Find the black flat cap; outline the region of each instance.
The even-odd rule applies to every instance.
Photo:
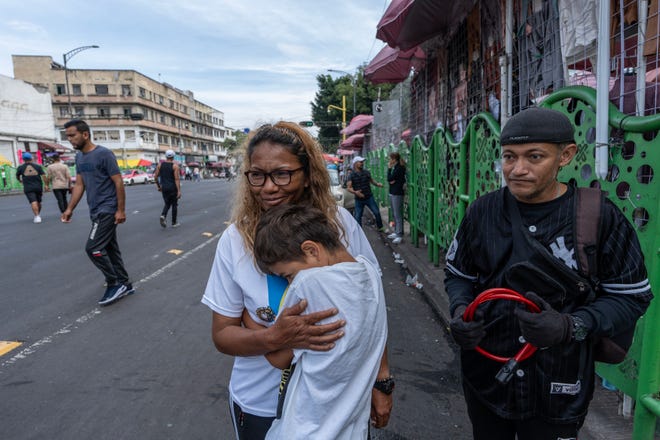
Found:
[[[500,141],[501,145],[523,144],[530,143],[574,143],[574,129],[567,116],[560,112],[555,110],[543,108],[532,107],[522,111],[511,117],[501,132]]]

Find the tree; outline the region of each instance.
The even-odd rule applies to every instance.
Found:
[[[329,105],[340,107],[342,103],[342,96],[346,96],[346,123],[348,124],[353,116],[353,85],[351,76],[345,75],[334,79],[329,73],[316,76],[318,87],[314,101],[310,103],[312,107],[312,118],[315,125],[319,128],[318,139],[325,151],[335,152],[342,138],[340,133],[342,122],[342,112],[335,109],[328,110]],[[387,99],[394,85],[390,84],[373,85],[365,81],[363,75],[364,65],[358,68],[355,87],[356,105],[356,114],[372,114],[372,102],[377,100],[380,92],[381,99]]]
[[[239,149],[241,145],[247,136],[242,130],[236,130],[232,132],[232,134],[234,139],[227,137],[222,143],[222,147],[226,149],[230,153],[234,153],[238,149]]]

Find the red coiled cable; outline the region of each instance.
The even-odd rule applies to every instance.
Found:
[[[539,313],[541,310],[535,303],[526,298],[521,294],[513,290],[505,288],[492,288],[484,291],[476,297],[474,301],[468,305],[463,315],[463,320],[469,322],[473,320],[478,306],[488,301],[497,300],[507,300],[516,301],[525,304],[530,312]],[[505,363],[512,361],[517,363],[530,357],[538,348],[527,341],[518,353],[511,358],[499,356],[491,353],[478,346],[474,349],[487,358],[500,362]]]

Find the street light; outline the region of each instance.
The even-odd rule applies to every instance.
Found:
[[[353,88],[353,112],[352,117],[356,116],[356,77],[348,72],[340,70],[330,69],[328,69],[328,72],[331,72],[344,74],[350,77],[351,79],[352,84]]]
[[[342,130],[347,127],[346,126],[346,96],[342,96],[342,107],[340,107],[333,105],[328,105],[328,112],[330,112],[330,109],[334,109],[342,111]],[[344,132],[343,134],[343,140],[347,139],[346,138],[346,134]]]
[[[68,73],[67,64],[70,59],[78,53],[85,50],[95,48],[100,48],[96,45],[91,45],[89,46],[82,46],[71,50],[63,54],[63,57],[65,74],[66,90],[68,102],[68,110],[69,116],[72,116],[71,94],[70,94],[68,78]]]

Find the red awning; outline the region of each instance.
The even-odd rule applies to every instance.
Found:
[[[150,166],[154,163],[153,162],[143,158],[141,158],[137,163],[136,167],[145,167]]]
[[[363,132],[368,126],[372,124],[374,119],[373,115],[360,114],[352,118],[348,126],[339,132],[348,136],[359,132]]]
[[[423,50],[419,47],[404,51],[388,46],[384,46],[381,50],[367,66],[364,71],[364,75],[367,80],[373,84],[386,83],[398,83],[404,81],[410,73],[411,68],[418,70],[422,67],[426,56]]]
[[[326,162],[330,162],[335,163],[340,162],[340,158],[332,154],[324,153],[323,152],[323,157]]]
[[[397,47],[403,50],[408,50],[437,35],[449,35],[461,22],[473,8],[477,0],[459,1],[427,0],[393,0],[378,23],[376,37],[387,43],[392,47]]]
[[[388,7],[377,25],[377,30],[376,37],[393,47],[397,47],[397,39],[405,23],[407,17],[414,2],[414,0],[393,0]]]
[[[39,150],[50,152],[67,153],[71,153],[75,151],[71,147],[67,147],[63,145],[56,143],[41,141],[37,142]]]
[[[342,148],[353,148],[362,147],[364,140],[365,134],[361,133],[359,134],[355,134],[347,138],[343,141],[340,144]]]

